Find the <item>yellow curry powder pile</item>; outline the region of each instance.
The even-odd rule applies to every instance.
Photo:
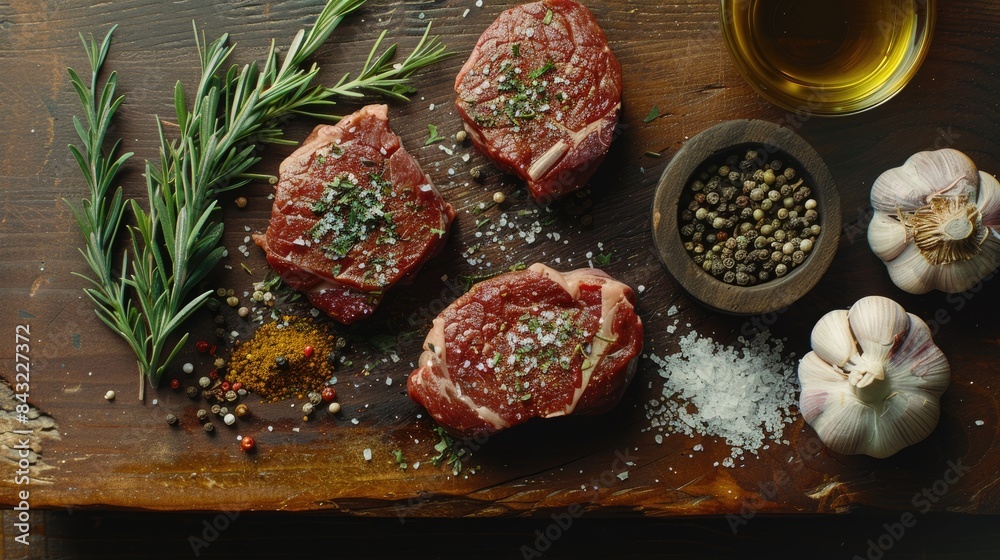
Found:
[[[344,343],[343,339],[337,337],[327,325],[317,324],[310,318],[301,318],[286,316],[279,321],[268,323],[259,328],[252,337],[237,346],[230,357],[226,379],[232,383],[241,382],[246,389],[259,395],[269,402],[273,402],[294,396],[301,398],[313,391],[320,391],[331,375],[333,363]]]

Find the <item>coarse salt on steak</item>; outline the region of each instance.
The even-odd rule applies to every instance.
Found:
[[[408,379],[408,395],[424,407],[438,423],[457,434],[493,433],[536,417],[547,418],[572,414],[595,414],[609,411],[620,400],[633,376],[643,341],[643,326],[634,309],[635,296],[632,289],[597,269],[587,268],[561,273],[539,263],[525,270],[508,273],[480,282],[443,311],[434,321],[417,368]]]
[[[442,249],[454,212],[388,126],[386,105],[370,105],[332,125],[319,125],[280,166],[270,223],[265,233],[253,238],[266,251],[269,264],[293,288],[304,291],[312,304],[343,324],[349,324],[371,315],[381,301],[384,291],[415,273],[430,258]]]
[[[515,7],[506,11],[485,31],[456,79],[457,106],[469,135],[475,144],[499,166],[525,180],[534,199],[541,202],[554,200],[585,185],[602,161],[611,143],[621,104],[621,68],[609,47],[603,31],[587,8],[571,0],[545,0]]]

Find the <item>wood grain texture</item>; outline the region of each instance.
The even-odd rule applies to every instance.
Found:
[[[799,418],[785,429],[786,444],[775,444],[731,470],[712,466],[729,454],[729,446],[713,438],[668,437],[657,445],[644,406],[660,394],[660,379],[651,361],[644,360],[620,407],[606,416],[541,422],[497,435],[472,454],[480,473],[466,477],[429,465],[434,439],[426,414],[406,398],[404,385],[431,317],[458,296],[455,278],[480,271],[462,254],[476,243],[476,208],[498,190],[509,194],[508,214],[536,209],[512,194],[523,186],[498,172],[473,182],[468,171],[488,162],[469,146],[423,146],[429,123],[451,136],[462,127],[453,105],[453,78],[481,32],[511,2],[462,0],[370,2],[342,26],[316,56],[325,84],[358,67],[380,30],[411,47],[428,20],[457,55],[416,77],[420,90],[413,103],[391,105],[391,125],[459,213],[445,254],[431,261],[412,287],[388,296],[379,315],[351,333],[357,340],[355,365],[336,372],[343,414],[303,423],[294,402],[266,406],[251,398],[252,420],[207,436],[192,416],[200,404],[163,386],[138,403],[134,362],[124,344],[99,323],[82,293],[80,239],[63,197],[78,199],[85,189],[65,145],[75,141],[71,118],[80,111],[64,69],[86,67],[77,32],[100,34],[120,23],[108,62],[127,97],[115,131],[136,154],[122,180],[129,196],[142,197],[141,161],[156,155],[155,115],[170,116],[173,82],[198,76],[190,24],[193,19],[211,37],[227,30],[238,45],[234,63],[261,58],[271,37],[284,43],[321,8],[321,0],[212,2],[136,0],[101,3],[24,1],[0,4],[0,242],[0,329],[8,342],[0,346],[4,381],[13,384],[14,326],[31,324],[31,404],[39,412],[33,440],[31,507],[96,506],[152,510],[328,510],[363,516],[544,516],[576,504],[601,515],[667,516],[740,513],[747,510],[775,513],[843,512],[861,506],[913,510],[915,495],[941,481],[951,461],[970,467],[930,508],[946,512],[1000,513],[997,368],[1000,330],[993,321],[1000,291],[994,278],[968,294],[911,296],[896,289],[865,241],[869,187],[876,176],[918,150],[949,146],[967,152],[984,171],[1000,171],[1000,85],[994,53],[1000,50],[1000,4],[959,0],[940,4],[933,48],[919,73],[899,96],[868,113],[836,119],[809,118],[771,107],[744,84],[729,61],[719,31],[716,1],[588,1],[624,70],[623,124],[606,161],[591,182],[592,225],[583,227],[570,204],[559,206],[539,242],[495,244],[480,249],[493,268],[538,261],[563,268],[587,265],[587,252],[614,254],[608,273],[642,290],[638,306],[647,330],[646,353],[676,352],[676,337],[693,328],[726,344],[763,325],[787,340],[786,353],[808,351],[808,330],[826,312],[873,294],[889,296],[929,322],[952,365],[953,383],[943,397],[941,422],[929,439],[886,460],[834,455],[816,444],[816,436]],[[825,159],[840,189],[845,224],[835,261],[814,290],[783,313],[740,318],[715,313],[689,299],[659,263],[651,238],[649,213],[659,173],[688,138],[720,121],[753,117],[785,125],[802,135]],[[254,183],[243,192],[250,200],[244,211],[223,200],[230,256],[212,284],[244,291],[267,270],[262,252],[252,247],[248,258],[236,251],[249,233],[264,230],[270,211],[270,185]],[[11,431],[20,428],[7,411],[0,416],[4,474],[16,464]],[[268,147],[258,171],[272,174],[291,147]],[[0,475],[0,505],[16,504],[13,476]],[[212,317],[206,311],[192,322],[192,337],[211,337]],[[253,434],[260,452],[247,456],[238,450],[236,434]],[[302,119],[288,123],[287,137],[303,138],[316,123]],[[390,456],[397,447],[422,467],[401,472]],[[378,336],[401,361],[359,342]],[[210,365],[192,350],[178,361],[193,360],[202,374]],[[183,418],[177,430],[162,421],[168,411]],[[231,318],[229,327],[248,335],[253,326]],[[659,106],[660,118],[644,123],[652,106]],[[102,397],[109,388],[120,396],[112,403]],[[11,394],[5,394],[2,409],[12,410]],[[499,222],[499,209],[481,215]],[[362,459],[364,448],[373,449],[373,461]]]

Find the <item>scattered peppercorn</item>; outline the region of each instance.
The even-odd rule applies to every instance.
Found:
[[[505,201],[506,197],[504,193],[499,191],[498,191],[493,194],[492,200],[493,198],[494,203],[499,204],[503,203]]]
[[[204,430],[207,432],[213,432],[214,430],[214,425],[210,422],[206,422],[203,426]]]
[[[234,202],[237,207],[242,209],[246,207],[248,202],[247,198],[243,196],[239,196],[241,197],[236,198]]]
[[[335,414],[339,413],[341,409],[341,405],[337,402],[333,402],[329,405],[328,409],[331,414]]]
[[[193,386],[188,386],[186,389],[186,394],[191,398],[197,398],[199,392],[197,387]]]
[[[105,399],[109,401],[113,401],[116,395],[114,390],[108,390],[105,395]]]
[[[314,349],[311,345],[306,345],[303,350],[303,353],[306,358],[310,358],[313,354],[314,353]]]
[[[210,346],[208,342],[204,340],[199,340],[195,345],[198,352],[204,354],[208,352],[210,348]]]
[[[176,425],[178,424],[178,420],[177,416],[171,413],[168,413],[165,418],[167,424],[172,425],[170,426]]]
[[[200,387],[204,389],[206,389],[211,386],[212,382],[212,381],[209,377],[205,376],[200,378],[198,382]]]
[[[243,306],[238,309],[238,315],[242,318],[243,318],[247,317],[250,313],[250,312],[249,308]]]
[[[189,374],[193,373],[194,369],[194,365],[192,363],[188,362],[184,364],[183,363],[182,370],[184,373]]]
[[[180,388],[180,381],[177,379],[172,379],[170,382],[170,388],[176,390]]]
[[[245,436],[241,439],[240,446],[243,451],[249,452],[255,449],[255,443],[254,439],[250,436]]]
[[[209,414],[207,410],[203,409],[199,409],[196,414],[198,420],[203,422],[207,420]]]
[[[235,415],[231,413],[227,413],[224,417],[224,423],[227,425],[232,425],[235,423],[236,419]]]
[[[233,308],[237,307],[240,303],[238,298],[235,296],[229,296],[226,301],[227,305],[228,305]]]
[[[467,139],[467,135],[466,131],[462,130],[458,132],[457,132],[455,136],[456,141],[460,143],[465,141]]]
[[[242,403],[235,407],[235,413],[237,417],[244,417],[249,413],[249,409],[247,405]]]
[[[326,402],[331,402],[335,400],[337,395],[336,390],[331,386],[327,386],[322,389],[321,396],[322,400]]]

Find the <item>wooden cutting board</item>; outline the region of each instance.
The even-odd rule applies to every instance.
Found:
[[[1000,286],[992,279],[967,294],[911,296],[897,290],[867,244],[868,193],[875,176],[919,150],[951,146],[968,153],[985,171],[1000,171],[997,92],[1000,4],[958,0],[940,3],[933,48],[913,82],[890,103],[860,115],[828,119],[786,113],[762,100],[738,76],[721,41],[718,2],[589,1],[624,69],[624,94],[621,132],[593,182],[591,195],[558,206],[536,241],[480,248],[495,268],[538,261],[562,268],[588,265],[588,253],[614,255],[606,271],[635,287],[643,286],[638,305],[647,329],[646,353],[675,353],[678,337],[693,329],[726,344],[762,324],[787,341],[785,353],[808,351],[808,331],[821,315],[872,293],[891,297],[932,324],[953,368],[939,426],[929,439],[886,460],[835,455],[825,450],[799,416],[785,429],[783,440],[729,468],[713,466],[731,452],[723,440],[673,435],[656,444],[645,404],[661,394],[661,379],[650,359],[642,359],[634,382],[619,407],[606,416],[538,422],[495,436],[475,451],[461,476],[430,464],[437,438],[426,415],[404,395],[428,319],[460,293],[456,278],[480,271],[465,260],[481,217],[500,221],[498,208],[475,216],[470,211],[502,190],[511,217],[536,208],[513,194],[523,186],[486,165],[478,182],[469,173],[487,162],[473,147],[452,142],[423,146],[430,123],[448,137],[460,130],[451,88],[456,72],[487,25],[512,1],[371,2],[348,19],[316,56],[325,84],[360,66],[378,32],[412,47],[428,20],[456,56],[415,77],[419,90],[412,103],[390,106],[391,125],[459,213],[446,253],[431,261],[414,285],[390,297],[372,322],[352,331],[354,364],[336,371],[342,412],[336,419],[324,412],[303,423],[296,400],[267,405],[250,396],[251,419],[206,435],[193,415],[201,404],[163,384],[137,401],[137,372],[128,348],[98,321],[82,292],[80,236],[64,198],[77,201],[86,189],[65,145],[75,141],[71,118],[80,112],[64,69],[87,66],[77,33],[100,35],[119,22],[107,68],[117,70],[126,100],[114,131],[136,155],[122,180],[128,195],[143,198],[142,160],[156,156],[155,115],[171,116],[173,82],[198,77],[192,19],[212,38],[227,31],[238,45],[235,63],[261,58],[272,36],[282,45],[318,12],[323,2],[162,2],[143,0],[98,4],[76,1],[0,3],[0,248],[0,325],[3,380],[14,386],[15,335],[22,325],[30,330],[30,423],[17,423],[11,387],[0,387],[1,505],[18,506],[22,490],[30,490],[30,507],[85,506],[169,510],[331,510],[377,516],[506,516],[591,511],[607,514],[674,515],[841,512],[863,505],[921,513],[926,510],[1000,513],[997,384],[1000,330],[995,321]],[[747,318],[713,313],[686,297],[658,262],[651,240],[649,210],[659,173],[686,139],[720,121],[754,117],[789,125],[810,142],[827,162],[840,188],[845,225],[836,260],[817,288],[785,312]],[[245,210],[223,200],[229,257],[211,284],[244,292],[268,270],[261,251],[250,245],[247,257],[236,248],[267,225],[270,185],[251,184]],[[187,360],[205,373],[209,362],[190,348],[167,376],[193,382],[179,368]],[[273,174],[290,147],[268,147],[257,171]],[[192,339],[212,338],[212,315],[204,311],[191,322]],[[30,485],[17,484],[19,440],[27,439]],[[287,137],[301,140],[315,123],[302,118],[287,124]],[[259,446],[255,455],[240,452],[237,435],[253,435]],[[234,319],[228,327],[248,336],[254,326]],[[401,449],[412,467],[400,471],[392,457]],[[175,429],[163,422],[167,412],[182,418]],[[645,122],[654,106],[661,116]],[[345,102],[344,115],[359,106]]]

